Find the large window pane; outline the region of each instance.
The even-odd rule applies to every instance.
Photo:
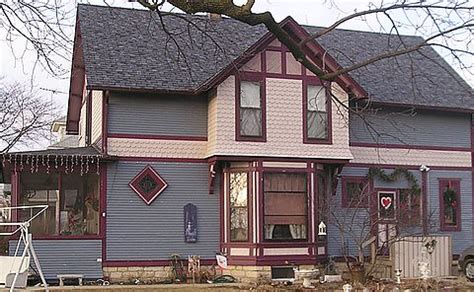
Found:
[[[264,178],[264,238],[267,240],[301,240],[307,238],[307,187],[306,183],[307,175],[304,173],[286,174],[274,173],[265,173]]]
[[[67,175],[63,175],[62,180],[61,205],[60,218],[61,222],[60,231],[62,235],[77,235],[88,234],[86,235],[98,234],[99,228],[99,184],[98,175],[94,174],[89,174],[81,176],[78,174],[69,174]]]
[[[248,241],[248,197],[247,176],[247,172],[235,172],[229,174],[230,214],[230,241]]]
[[[49,205],[48,209],[37,218],[32,221],[31,230],[33,234],[40,235],[96,235],[99,231],[99,176],[95,174],[89,174],[81,176],[79,173],[67,174],[59,174],[55,173],[47,174],[25,172],[21,176],[21,184],[20,205]],[[27,209],[19,212],[19,219],[22,221],[27,220],[33,216],[38,210],[33,210]]]
[[[262,136],[262,120],[261,97],[260,91],[261,93],[260,83],[258,82],[242,81],[240,91],[240,136]]]
[[[45,174],[24,172],[21,176],[21,193],[19,203],[21,206],[44,205],[50,206],[37,218],[31,222],[30,230],[33,234],[42,235],[57,235],[59,228],[59,214],[60,210],[59,199],[59,195],[58,174]],[[35,215],[38,210],[36,209],[26,209],[19,212],[19,220],[24,221],[28,220]]]
[[[307,134],[308,138],[321,139],[328,139],[328,123],[327,102],[326,91],[323,86],[307,85]]]

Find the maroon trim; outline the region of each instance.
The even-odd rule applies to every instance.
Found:
[[[462,196],[460,186],[461,179],[455,178],[438,178],[439,188],[439,195],[440,217],[440,231],[461,231],[462,222],[461,221],[461,204],[461,200]],[[445,224],[444,213],[444,188],[447,186],[452,188],[456,191],[457,195],[456,206],[456,220],[457,226],[450,226]]]
[[[263,50],[266,46],[276,38],[271,32],[268,32],[254,44],[236,60],[230,64],[224,69],[199,87],[197,91],[202,92],[216,86],[224,80],[234,71],[236,67],[239,68],[252,58],[256,53]],[[325,67],[332,71],[342,68],[331,56],[327,54],[326,50],[315,41],[305,44],[304,50],[306,51],[308,57],[314,61],[318,66],[323,67],[320,59],[324,54],[325,62]],[[293,18],[287,16],[280,24],[289,34],[293,36],[297,42],[310,36]],[[338,77],[334,80],[346,91],[354,91],[358,96],[363,97],[368,95],[366,91],[347,74],[344,74]]]
[[[398,164],[400,165],[394,164],[380,164],[358,163],[349,163],[345,166],[350,167],[361,167],[368,168],[376,166],[376,167],[385,168],[396,168],[401,167],[405,168],[409,170],[419,170],[420,165],[406,165]],[[431,171],[432,170],[440,170],[469,171],[473,168],[470,167],[466,167],[444,166],[430,166]]]
[[[373,101],[372,99],[371,104],[376,105],[384,105],[392,107],[407,108],[414,109],[423,109],[440,111],[444,111],[461,113],[465,113],[472,114],[474,111],[473,109],[465,108],[450,107],[442,106],[433,106],[414,104],[408,104],[395,103],[385,102]]]
[[[321,80],[312,78],[311,79],[307,78],[303,80],[303,93],[302,91],[303,99],[303,144],[332,144],[332,101],[331,96],[328,91],[330,91],[330,86],[328,85],[324,87],[326,94],[326,102],[327,124],[327,138],[323,139],[313,138],[308,137],[308,126],[307,122],[308,108],[307,109],[308,98],[307,93],[308,85],[322,85]]]
[[[66,130],[68,134],[77,134],[79,130],[79,125],[80,115],[84,86],[86,82],[85,77],[86,74],[84,62],[82,40],[79,18],[77,14],[75,24],[76,22],[74,37],[74,43],[72,60],[71,65],[70,85],[69,89],[68,108],[67,113]]]
[[[86,145],[90,145],[92,141],[91,134],[92,136],[92,91],[89,91],[86,98],[86,120],[85,141]]]
[[[283,157],[261,156],[235,156],[215,155],[217,156],[212,156],[207,159],[211,161],[213,160],[228,161],[241,161],[243,162],[250,161],[248,162],[260,160],[267,162],[308,162],[334,164],[345,164],[349,162],[349,159],[327,159],[309,158],[287,157]]]
[[[252,236],[252,227],[251,220],[252,222],[251,204],[251,200],[250,199],[251,195],[250,191],[251,189],[251,185],[250,174],[248,170],[247,171],[228,169],[227,168],[224,172],[227,182],[227,201],[228,203],[226,207],[229,220],[226,222],[227,226],[227,238],[226,242],[233,243],[246,243],[251,242]],[[237,240],[233,241],[231,237],[231,218],[230,213],[231,215],[230,194],[230,173],[245,173],[247,176],[247,234],[247,240]]]
[[[135,193],[139,195],[142,200],[148,205],[151,205],[156,198],[166,189],[168,185],[164,179],[154,170],[152,166],[148,164],[145,168],[141,171],[129,182],[129,186]],[[150,191],[150,194],[145,194],[141,189],[136,187],[134,183],[139,183],[140,180],[146,176],[150,177],[155,178],[160,182],[156,182],[156,187]]]
[[[235,137],[236,141],[259,142],[266,142],[266,80],[264,75],[260,72],[256,73],[245,73],[241,72],[235,75]],[[261,114],[262,122],[261,126],[262,134],[261,136],[245,136],[241,135],[240,112],[240,100],[241,94],[240,85],[242,81],[251,81],[260,83],[260,94]],[[266,58],[262,58],[263,61]]]
[[[224,212],[225,208],[224,201],[225,192],[224,185],[225,174],[221,172],[220,177],[220,188],[219,209],[220,229],[220,246],[219,250],[223,253],[223,247],[224,241],[227,241],[225,237],[225,223]]]
[[[107,168],[108,167],[104,166],[101,171],[100,200],[100,215],[99,213],[100,219],[100,234],[102,238],[102,262],[106,262],[107,248],[107,242],[106,240],[107,232],[106,224],[107,218]]]
[[[141,267],[164,266],[169,266],[170,264],[170,260],[168,259],[166,260],[145,260],[139,261],[141,260],[133,261],[119,261],[115,260],[105,261],[102,264],[103,267]],[[216,264],[216,260],[214,259],[201,259],[200,261],[201,265],[211,265]],[[187,259],[183,258],[183,260],[187,261]]]
[[[265,221],[264,197],[265,193],[264,184],[264,180],[265,174],[279,173],[284,172],[284,170],[275,172],[273,168],[267,168],[262,166],[260,171],[261,175],[260,181],[262,184],[262,188],[260,189],[261,201],[260,205],[262,209],[260,225],[262,226],[261,241],[263,244],[263,246],[272,246],[265,244],[273,243],[277,247],[287,246],[290,247],[296,247],[300,244],[305,246],[311,242],[311,238],[312,236],[310,226],[310,208],[307,209],[306,220],[306,239],[289,240],[265,239],[264,229]],[[288,173],[306,173],[306,203],[311,202],[311,196],[310,192],[311,168],[305,168],[303,169],[289,169]],[[258,245],[261,246],[261,244]]]
[[[344,176],[346,177],[342,177],[342,184],[341,189],[342,187],[341,196],[341,204],[342,208],[368,208],[369,206],[369,200],[367,194],[364,194],[365,200],[364,198],[364,202],[356,201],[358,202],[353,202],[349,200],[347,192],[347,183],[362,183],[368,186],[368,181],[367,177],[353,176]],[[365,191],[368,192],[368,190]]]
[[[428,210],[428,175],[427,171],[423,171],[421,174],[421,179],[422,187],[421,185],[422,199],[422,220],[423,234],[428,234],[429,230],[428,229],[428,215],[429,217]]]
[[[472,188],[472,194],[471,192],[472,200],[472,207],[471,211],[472,215],[472,229],[473,227],[472,234],[472,239],[474,242],[474,114],[471,114],[471,134],[470,132],[471,138],[471,164],[472,168],[471,170],[472,178],[471,182]]]
[[[105,156],[108,152],[107,145],[108,147],[108,105],[109,101],[110,91],[103,91],[102,115],[102,151]]]
[[[208,163],[208,159],[187,158],[172,158],[152,157],[143,157],[125,156],[121,156],[116,160],[123,161],[127,161],[148,162],[172,162],[193,163]]]
[[[116,138],[137,139],[162,140],[173,140],[194,141],[207,141],[208,137],[198,136],[185,136],[163,135],[157,135],[139,134],[135,134],[115,133],[112,133],[108,134],[109,139],[110,138]]]
[[[439,146],[420,145],[400,144],[367,143],[363,142],[350,142],[349,146],[358,147],[383,148],[406,149],[428,150],[447,151],[461,151],[470,152],[472,148],[464,147]]]
[[[321,260],[327,256],[321,257],[310,255],[278,255],[276,256],[259,256],[255,257],[239,256],[229,256],[228,259],[230,265],[259,266],[273,266],[275,265],[288,266],[292,264],[301,265],[314,265],[320,263]]]

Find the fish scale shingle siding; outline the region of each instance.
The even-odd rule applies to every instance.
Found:
[[[107,175],[107,229],[106,233],[107,247],[107,260],[167,260],[174,252],[184,257],[191,255],[198,255],[205,259],[212,259],[219,248],[219,198],[218,194],[219,186],[219,178],[216,178],[215,194],[208,194],[208,163],[160,163],[154,162],[150,164],[169,185],[150,206],[146,205],[138,195],[127,184],[148,164],[144,162],[116,162],[109,165]],[[198,243],[184,243],[183,207],[189,203],[193,203],[197,208],[198,232]]]
[[[303,113],[302,80],[297,80],[270,78],[266,78],[266,142],[244,142],[236,141],[235,136],[236,127],[235,122],[235,77],[231,76],[218,86],[217,97],[211,100],[209,114],[211,115],[209,128],[214,130],[208,138],[208,151],[207,156],[220,155],[293,157],[352,159],[349,149],[349,141],[347,119],[347,110],[335,104],[332,107],[332,144],[303,144]],[[334,84],[333,90],[342,102],[347,102],[347,94]]]

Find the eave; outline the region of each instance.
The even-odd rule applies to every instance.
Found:
[[[82,36],[81,37],[79,17],[77,17],[76,20],[75,35],[71,70],[69,94],[67,115],[66,124],[66,132],[69,134],[77,134],[79,130],[80,110],[81,110],[82,100],[86,79],[86,73],[84,60]]]
[[[200,86],[196,91],[199,92],[204,92],[215,87],[232,74],[246,63],[257,53],[264,49],[266,46],[276,38],[271,32],[268,32],[238,58],[232,62],[225,68]],[[336,61],[335,59],[328,54],[324,48],[315,41],[312,41],[307,43],[303,49],[307,52],[309,57],[315,64],[321,68],[324,66],[332,72],[342,68]],[[359,98],[366,98],[368,94],[348,73],[338,76],[335,80],[335,82],[348,93],[352,93]],[[292,18],[289,16],[283,20],[280,25],[298,42],[310,36],[306,30],[302,27]],[[321,58],[324,54],[325,62],[323,65]]]

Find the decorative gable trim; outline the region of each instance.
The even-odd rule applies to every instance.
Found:
[[[257,54],[269,46],[276,38],[271,32],[267,32],[265,35],[238,58],[232,62],[224,69],[206,82],[199,86],[196,92],[204,92],[216,86],[224,80],[230,75],[243,66]],[[328,68],[332,72],[342,68],[336,61],[336,60],[329,55],[324,48],[315,41],[306,43],[305,50],[307,50],[307,54],[313,62],[321,68],[323,64],[321,58],[324,54],[325,64],[325,68]],[[336,78],[334,82],[338,83],[347,93],[353,92],[358,98],[364,98],[368,96],[368,93],[353,79],[346,73]],[[289,34],[299,41],[310,36],[306,30],[302,27],[292,18],[288,16],[279,24],[286,29]]]
[[[147,165],[139,174],[135,176],[129,184],[130,188],[148,205],[149,205],[166,189],[168,185],[164,179],[155,171],[151,165]]]
[[[84,94],[86,79],[85,63],[84,62],[83,45],[80,27],[80,22],[78,16],[76,20],[74,46],[73,51],[70,84],[67,115],[66,126],[66,130],[68,134],[78,134],[79,130],[79,124],[82,101]]]

